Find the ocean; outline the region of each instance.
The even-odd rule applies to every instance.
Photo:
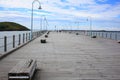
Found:
[[[27,35],[27,39],[29,39],[29,37],[30,31],[1,31],[0,34],[0,54],[3,54],[4,52],[4,38],[6,35],[7,39],[7,51],[11,51],[9,50],[13,49],[13,34],[15,37],[15,46],[18,46],[19,42],[19,35],[21,35],[21,39],[20,39],[22,44],[23,40],[23,34],[25,39],[26,38],[26,33]],[[25,41],[26,41],[27,40],[25,40]]]

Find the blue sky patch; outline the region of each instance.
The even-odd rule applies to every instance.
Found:
[[[39,0],[42,4],[41,3],[42,8],[43,9],[39,10],[35,7],[39,5],[38,4],[37,1],[34,5],[33,11],[34,19],[33,19],[36,24],[35,23],[36,28],[39,27],[40,21],[39,21],[42,15],[43,17],[43,15],[47,16],[49,24],[49,27],[52,27],[56,25],[60,27],[59,25],[64,25],[64,28],[66,24],[71,26],[76,29],[77,29],[76,27],[77,25],[75,24],[76,20],[79,22],[81,22],[81,19],[85,20],[89,17],[91,17],[93,24],[91,25],[95,28],[93,29],[101,29],[102,26],[102,29],[107,29],[103,27],[107,26],[109,29],[114,29],[112,28],[114,27],[111,28],[111,25],[112,25],[117,28],[113,28],[116,29],[117,31],[118,29],[119,26],[120,28],[120,23],[119,24],[114,23],[114,21],[115,21],[119,22],[120,20],[120,0],[50,0]],[[26,0],[22,1],[18,0],[14,0],[14,2],[13,2],[10,0],[1,0],[0,3],[0,21],[8,20],[9,21],[19,22],[24,25],[25,25],[29,28],[30,28],[31,10],[32,2],[35,0],[29,0],[29,2]],[[82,21],[86,23],[82,23],[78,25],[82,27],[80,28],[81,30],[83,26],[85,30],[87,30],[89,26],[89,20],[88,22]],[[111,24],[109,26],[109,22]]]

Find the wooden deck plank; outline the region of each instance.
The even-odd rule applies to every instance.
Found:
[[[39,69],[34,78],[34,80],[120,80],[120,44],[116,43],[116,41],[111,40],[107,39],[97,38],[93,39],[88,36],[79,35],[66,33],[60,32],[62,33],[50,32],[49,36],[47,39],[47,43],[45,44],[41,44],[40,41],[43,37],[44,39],[44,35],[41,37],[36,39],[32,42],[28,44],[20,49],[9,55],[0,61],[0,80],[7,80],[7,75],[8,73],[12,68],[14,66],[20,61],[26,59],[36,59],[37,61],[37,68]]]

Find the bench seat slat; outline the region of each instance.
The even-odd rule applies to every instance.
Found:
[[[32,77],[37,66],[36,61],[31,59],[27,60],[23,60],[19,62],[16,66],[12,68],[8,74],[8,78],[17,78],[20,77],[18,78],[27,77],[31,78]]]

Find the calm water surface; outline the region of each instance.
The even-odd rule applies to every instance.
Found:
[[[4,44],[4,37],[6,36],[7,37],[8,51],[11,49],[12,49],[13,34],[14,36],[15,34],[15,42],[17,47],[18,43],[19,34],[21,34],[21,41],[23,37],[23,33],[24,34],[28,33],[29,35],[30,31],[3,31],[1,32],[0,33],[0,54],[3,54],[4,50],[4,46],[3,48]]]

